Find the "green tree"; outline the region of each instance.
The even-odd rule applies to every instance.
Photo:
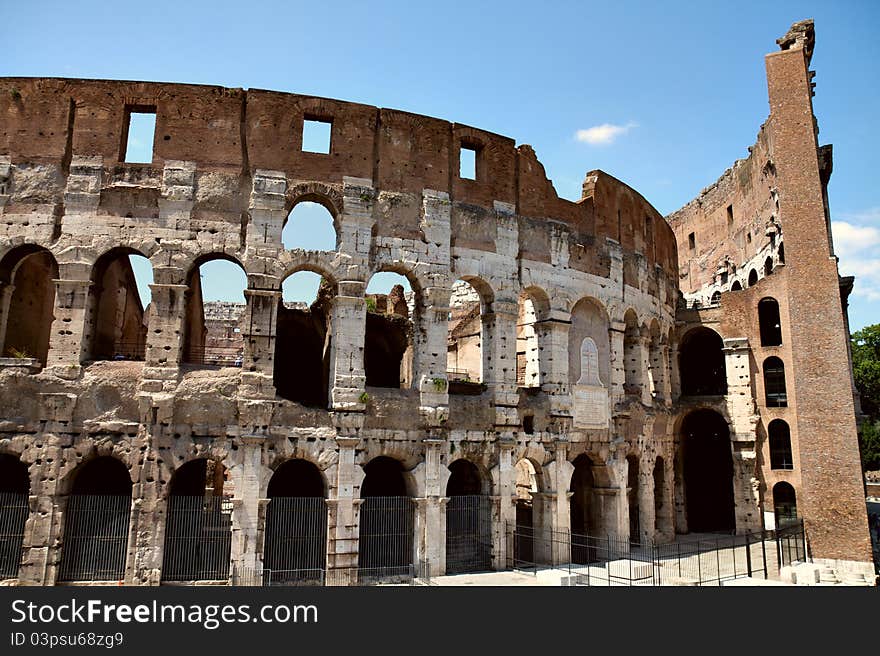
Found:
[[[860,395],[862,410],[867,416],[860,429],[859,438],[863,470],[880,469],[880,324],[874,324],[855,332],[852,337],[853,371],[856,385]]]

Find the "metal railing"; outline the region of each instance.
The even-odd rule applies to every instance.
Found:
[[[491,570],[492,560],[491,502],[487,496],[464,495],[450,497],[446,507],[446,570],[447,574],[486,571]]]
[[[127,495],[74,495],[69,496],[65,517],[60,568],[58,581],[91,581],[124,580],[125,567],[131,506],[131,497]]]
[[[326,501],[320,497],[273,497],[267,506],[264,545],[264,567],[262,575],[265,585],[289,585],[322,584],[325,569],[328,514]]]
[[[239,347],[230,347],[188,346],[183,353],[183,363],[230,367],[241,367],[243,360],[243,350]]]
[[[359,573],[363,576],[366,572],[375,571],[375,576],[384,579],[406,578],[410,576],[414,558],[413,542],[415,505],[410,497],[368,497],[364,500],[360,510],[359,547]]]
[[[530,571],[556,569],[562,585],[719,585],[734,578],[753,577],[766,579],[777,576],[781,568],[795,561],[807,561],[809,556],[802,519],[775,531],[759,531],[742,535],[720,535],[716,537],[677,541],[664,544],[637,543],[611,536],[590,536],[518,525],[508,531],[508,568]]]
[[[215,497],[172,495],[168,499],[162,570],[162,581],[225,580],[229,579],[232,517],[232,502],[230,497]]]
[[[0,497],[0,578],[17,578],[22,556],[22,548],[25,524],[29,513],[27,493],[17,493],[1,492]]]

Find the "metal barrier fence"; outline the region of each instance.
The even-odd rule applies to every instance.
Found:
[[[446,510],[446,572],[450,574],[457,573],[487,571],[491,568],[492,562],[491,501],[487,496],[464,495],[450,497]]]
[[[21,559],[25,525],[29,511],[27,493],[14,493],[2,492],[0,496],[0,578],[17,578]]]
[[[413,539],[415,506],[411,497],[368,497],[364,500],[360,510],[359,545],[359,573],[374,571],[376,577],[384,580],[405,579],[410,576],[414,559]]]
[[[184,351],[183,362],[192,364],[208,365],[230,367],[238,367],[242,366],[243,358],[243,353],[241,348],[237,347],[200,347],[190,346]]]
[[[762,531],[741,535],[720,535],[716,537],[691,540],[681,540],[665,544],[636,543],[609,536],[590,536],[517,525],[508,534],[509,568],[523,570],[557,570],[563,585],[720,585],[725,581],[744,577],[771,578],[777,576],[780,568],[794,561],[806,561],[809,557],[802,520],[774,531]]]
[[[265,580],[264,585],[289,585],[322,584],[326,560],[327,504],[322,497],[274,497],[269,502],[266,515],[264,550],[264,569],[261,575]]]
[[[216,497],[172,495],[168,499],[162,571],[162,580],[169,581],[224,580],[229,579],[232,517],[232,501],[230,497]]]
[[[131,507],[131,497],[127,495],[71,495],[68,500],[65,518],[60,567],[58,581],[79,581],[122,580],[124,576]]]

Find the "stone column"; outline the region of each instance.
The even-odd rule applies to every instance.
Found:
[[[147,443],[147,452],[139,471],[139,477],[132,487],[133,509],[131,516],[131,524],[132,544],[134,551],[130,569],[126,570],[126,584],[159,585],[163,561],[164,537],[167,503],[167,498],[162,498],[159,481],[159,470],[151,448]],[[147,442],[146,428],[142,426],[139,431],[141,439]]]
[[[330,375],[329,379],[331,407],[337,411],[349,411],[364,412],[365,406],[362,397],[365,387],[364,350],[366,318],[366,306],[364,294],[365,284],[360,281],[345,281],[339,283],[338,294],[332,299],[330,326],[331,334]]]
[[[422,291],[422,308],[417,326],[415,374],[420,394],[420,411],[429,426],[441,426],[448,417],[447,343],[449,303],[451,290],[443,287],[432,287]]]
[[[497,441],[498,455],[498,461],[495,480],[496,494],[493,498],[493,551],[495,555],[495,570],[503,570],[507,568],[508,560],[512,561],[513,554],[508,552],[513,546],[507,537],[512,535],[516,519],[516,471],[513,459],[513,453],[516,443],[511,436],[504,436]]]
[[[516,375],[516,340],[518,309],[517,302],[495,300],[492,305],[491,311],[484,314],[482,319],[484,340],[483,357],[483,382],[488,384],[492,392],[496,415],[495,422],[496,426],[513,426],[519,423],[517,408],[519,400]]]
[[[9,317],[9,309],[12,297],[15,287],[13,284],[0,281],[0,345],[5,344],[5,337],[7,325]],[[0,353],[0,357],[5,357],[3,353]]]
[[[256,434],[246,434],[238,438],[240,461],[234,469],[237,469],[233,502],[231,559],[235,569],[239,572],[239,576],[256,576],[262,569],[262,545],[258,544],[258,535],[262,533],[260,521],[264,519],[267,500],[262,498],[261,480],[262,458],[262,450],[267,436]]]
[[[670,407],[672,400],[672,380],[671,382],[672,368],[670,358],[670,348],[668,344],[662,343],[659,347],[660,354],[659,357],[659,366],[662,371],[662,383],[660,387],[660,392],[662,396],[663,405]]]
[[[572,413],[568,366],[568,337],[571,321],[570,313],[559,310],[551,310],[548,316],[537,322],[538,337],[540,356],[541,388],[549,398],[551,415],[571,417]]]
[[[185,302],[188,289],[187,285],[154,283],[150,285],[151,293],[151,302],[149,306],[148,328],[146,338],[143,392],[161,392],[164,384],[160,381],[176,381],[182,356]],[[164,271],[164,275],[174,275],[173,272]],[[151,384],[148,380],[157,381]],[[174,272],[181,272],[178,268]]]
[[[677,342],[669,345],[668,350],[668,359],[670,387],[670,403],[680,398],[681,392],[680,373],[679,369],[678,346]]]
[[[645,464],[642,457],[640,460],[640,468],[638,476],[639,484],[638,505],[639,503],[639,536],[637,536],[640,543],[650,542],[654,539],[656,515],[655,516],[653,471],[645,471]]]
[[[425,495],[422,514],[424,531],[419,534],[418,559],[416,563],[425,563],[429,566],[431,575],[444,574],[446,569],[445,556],[445,504],[446,500],[442,486],[440,456],[441,448],[447,444],[445,440],[432,438],[422,440],[425,450]]]
[[[274,363],[278,307],[282,299],[282,292],[277,289],[256,289],[250,288],[243,291],[246,301],[245,312],[240,322],[242,339],[244,343],[242,363],[242,393],[249,398],[275,398],[274,373]]]
[[[69,440],[49,433],[44,433],[39,436],[45,443],[40,464],[33,463],[29,465],[30,491],[28,499],[29,513],[25,526],[22,550],[22,558],[18,579],[22,585],[54,585],[57,574],[57,565],[60,559],[59,540],[63,516],[58,497],[58,487],[64,455],[62,445]],[[75,401],[75,397],[70,402],[71,412]]]
[[[549,555],[553,564],[569,563],[571,559],[569,537],[571,528],[570,507],[570,498],[572,494],[569,490],[570,482],[574,467],[567,459],[568,441],[564,438],[557,438],[555,445],[554,461],[545,468],[545,477],[553,486],[552,492],[547,497],[548,525],[544,526],[551,530],[552,541],[549,547]]]
[[[651,406],[653,402],[651,387],[649,383],[650,357],[650,334],[646,333],[641,335],[636,344],[635,351],[635,355],[639,371],[639,375],[641,400],[644,405]]]
[[[625,367],[624,356],[624,339],[626,326],[624,322],[616,321],[612,321],[609,331],[611,353],[610,354],[611,402],[612,408],[624,400]]]
[[[327,567],[328,573],[328,581],[340,585],[346,585],[356,582],[351,575],[358,563],[359,529],[359,512],[360,499],[355,499],[355,488],[359,489],[364,476],[363,470],[355,465],[355,451],[360,441],[357,437],[336,437],[338,452],[338,459],[336,469],[336,480],[331,482],[328,501],[329,511]]]
[[[89,304],[89,291],[91,284],[88,265],[78,263],[76,264],[59,265],[59,279],[53,281],[56,288],[55,295],[54,320],[50,334],[49,347],[47,359],[47,369],[57,376],[72,379],[78,377],[81,363],[85,355],[91,330],[87,323],[87,315]]]

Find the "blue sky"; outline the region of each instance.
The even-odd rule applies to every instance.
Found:
[[[5,3],[0,34],[4,47],[0,75],[49,76],[169,81],[269,89],[336,98],[435,116],[497,132],[534,146],[560,196],[576,199],[585,173],[599,167],[636,188],[664,214],[679,208],[747,152],[768,112],[763,56],[793,22],[809,17],[816,20],[817,45],[813,60],[817,86],[813,105],[820,124],[820,143],[834,143],[834,170],[828,190],[841,273],[858,275],[849,310],[853,329],[880,321],[880,196],[876,161],[880,136],[874,125],[880,111],[880,41],[876,37],[880,2],[745,1],[736,3],[682,2],[443,2],[248,2],[174,3],[157,0],[147,3],[65,2]]]

